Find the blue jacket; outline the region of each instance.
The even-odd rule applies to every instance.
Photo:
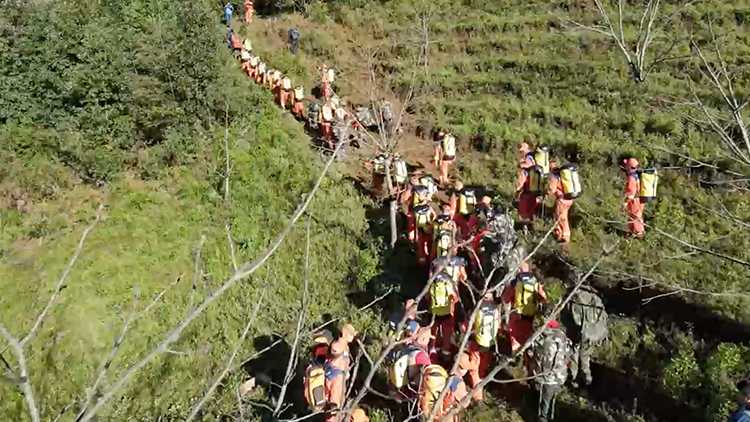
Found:
[[[731,415],[728,420],[730,422],[750,422],[750,410],[743,406]]]

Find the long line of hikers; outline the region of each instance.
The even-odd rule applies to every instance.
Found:
[[[404,238],[409,241],[430,288],[421,302],[409,298],[390,323],[392,331],[405,319],[405,329],[391,333],[398,345],[384,362],[391,397],[417,405],[423,421],[458,420],[460,412],[471,403],[483,401],[481,383],[500,356],[510,356],[521,348],[544,320],[548,301],[538,268],[526,261],[527,251],[515,228],[527,229],[545,208],[545,197],[554,199],[554,237],[565,246],[572,240],[568,212],[583,191],[577,164],[558,164],[548,146],[521,142],[517,149],[518,159],[514,201],[519,218],[515,223],[508,209],[483,186],[465,186],[460,180],[451,180],[450,171],[457,158],[457,138],[446,129],[433,130],[433,162],[438,174],[437,180],[426,171],[410,171],[407,161],[397,154],[378,156],[372,160],[374,190],[380,190],[389,174],[405,220]],[[609,336],[607,312],[596,290],[586,285],[575,291],[559,319],[550,320],[523,357],[523,366],[538,395],[538,420],[544,422],[554,419],[555,398],[567,381],[592,384],[590,361],[594,348]],[[278,105],[306,123],[307,128],[317,134],[324,147],[332,151],[341,141],[356,142],[367,128],[386,127],[391,135],[395,131],[390,103],[383,100],[373,108],[359,107],[352,111],[333,91],[335,69],[322,65],[317,69],[320,79],[317,98],[307,97],[303,87],[278,70],[272,69],[253,51],[250,39],[241,39],[228,25],[227,42],[249,78],[272,91]],[[312,412],[323,414],[327,422],[343,422],[340,410],[345,404],[353,362],[350,347],[358,333],[353,326],[345,323],[336,339],[328,329],[315,333],[304,378],[304,396]],[[658,174],[655,168],[641,169],[637,158],[627,158],[620,164],[626,178],[622,206],[627,217],[628,235],[643,239],[645,232],[643,214],[646,203],[656,198]],[[363,409],[357,408],[347,414],[348,421],[363,422],[369,420]],[[750,411],[742,407],[733,421],[750,422]],[[506,278],[512,280],[501,288],[480,295]],[[465,348],[458,345],[467,330],[471,336]],[[746,388],[746,402],[750,407],[750,386]],[[471,392],[471,401],[464,400]]]

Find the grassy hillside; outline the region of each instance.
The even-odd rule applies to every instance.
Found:
[[[298,125],[274,109],[269,94],[248,83],[226,51],[212,2],[191,2],[160,9],[148,2],[59,3],[43,8],[20,7],[2,16],[3,61],[0,130],[0,192],[5,200],[0,207],[0,321],[13,335],[22,336],[47,302],[84,229],[93,219],[98,204],[104,204],[102,219],[89,236],[59,298],[38,334],[26,347],[30,376],[43,420],[52,420],[65,409],[62,420],[72,420],[127,318],[142,311],[162,289],[168,289],[159,304],[134,322],[100,390],[105,390],[232,273],[225,225],[229,224],[239,263],[254,259],[281,230],[323,167]],[[239,350],[240,363],[262,347],[263,339],[293,334],[300,306],[306,232],[302,223],[265,267],[230,291],[190,326],[171,351],[139,373],[102,413],[104,420],[183,419],[220,371],[261,295],[264,299],[256,323]],[[360,288],[376,271],[377,260],[368,241],[364,203],[335,166],[309,209],[311,247],[309,328],[325,315],[355,320],[365,330],[373,314],[356,313],[345,295]],[[3,420],[24,420],[28,417],[22,395],[13,383],[1,383],[0,415]],[[221,388],[205,408],[208,416],[237,412],[234,388]],[[225,120],[227,125],[230,166],[229,197],[225,199]],[[233,370],[227,385],[236,386],[246,372]],[[0,350],[15,370],[15,357],[4,343]]]
[[[566,28],[566,18],[592,24],[596,15],[589,1],[563,2],[499,0],[397,1],[275,2],[289,8],[244,30],[266,61],[312,87],[315,66],[325,61],[339,69],[336,90],[352,102],[366,102],[371,88],[399,104],[414,82],[415,92],[399,148],[412,165],[429,169],[429,141],[416,137],[417,127],[446,126],[460,137],[457,175],[467,183],[488,185],[509,204],[515,176],[514,149],[519,140],[551,144],[557,157],[580,164],[586,192],[573,208],[573,242],[568,253],[548,242],[535,261],[553,298],[559,297],[573,268],[586,269],[604,245],[622,237],[624,217],[619,211],[622,182],[617,163],[622,156],[636,154],[645,164],[663,166],[659,200],[647,207],[648,239],[623,242],[592,283],[603,292],[612,321],[610,341],[597,351],[593,388],[567,389],[558,404],[559,420],[675,420],[677,412],[690,420],[724,420],[731,403],[733,379],[745,374],[750,333],[746,283],[748,278],[750,202],[746,184],[730,182],[731,172],[747,174],[747,169],[728,159],[715,135],[687,120],[668,104],[690,96],[686,75],[699,79],[695,60],[685,57],[659,64],[644,83],[633,83],[620,53],[602,36]],[[255,259],[286,222],[322,167],[300,127],[272,105],[270,95],[247,82],[225,50],[217,3],[205,1],[171,3],[130,0],[13,6],[0,8],[0,249],[0,322],[15,335],[26,333],[47,299],[98,205],[105,204],[102,221],[92,231],[56,305],[27,350],[31,379],[44,419],[72,419],[128,315],[143,310],[160,290],[169,289],[160,304],[133,324],[104,384],[112,383],[232,272],[225,226],[229,225],[239,261]],[[254,369],[261,382],[280,380],[300,308],[306,216],[271,261],[207,310],[172,348],[139,374],[101,415],[107,420],[183,419],[220,370],[261,295],[264,299],[257,321],[240,350],[243,360],[278,336],[285,342]],[[383,270],[389,282],[407,278],[377,246],[383,220],[349,182],[362,174],[359,160],[336,164],[309,211],[311,230],[310,306],[307,327],[329,317],[352,319],[373,339],[384,329],[378,311],[355,312],[383,289],[369,281]],[[680,40],[674,52],[677,57],[689,54],[686,36],[705,42],[709,17],[737,78],[738,95],[747,95],[748,1],[697,2],[677,15],[667,32]],[[464,418],[473,421],[532,421],[535,406],[527,384],[495,385],[488,403],[472,408]],[[235,388],[246,372],[234,371],[206,407],[206,421],[236,414]],[[23,397],[13,383],[1,383],[0,415],[9,421],[27,418]],[[398,420],[399,408],[374,401],[366,403],[373,421]],[[302,29],[302,53],[296,57],[283,50],[286,31],[292,25]],[[424,38],[421,22],[429,29],[427,61],[416,61]],[[629,37],[641,14],[628,8],[625,20]],[[699,84],[695,89],[714,106],[720,104],[716,94]],[[225,128],[230,165],[228,197],[225,192]],[[378,85],[370,87],[367,63],[372,57]],[[548,217],[526,240],[534,243],[550,222]],[[272,387],[264,386],[252,398],[266,403]],[[16,368],[12,354],[3,344],[0,353]],[[673,2],[663,5],[665,16],[677,11]],[[686,155],[716,167],[697,166]]]
[[[731,379],[742,374],[740,361],[746,357],[750,318],[746,289],[750,244],[746,222],[750,220],[750,197],[745,183],[731,183],[732,173],[747,174],[748,169],[728,158],[716,134],[685,119],[685,108],[669,105],[691,97],[687,76],[694,79],[696,92],[712,107],[720,105],[719,95],[702,82],[698,62],[690,56],[689,37],[710,50],[709,19],[717,35],[741,97],[748,95],[746,53],[750,45],[744,26],[750,7],[747,2],[698,2],[681,11],[674,2],[662,5],[662,16],[672,16],[649,53],[654,57],[675,38],[674,59],[657,65],[644,83],[633,82],[621,53],[607,37],[573,28],[568,19],[590,24],[599,22],[592,2],[494,1],[429,1],[397,0],[377,4],[350,2],[312,2],[300,13],[282,15],[251,30],[265,56],[273,53],[273,64],[294,75],[310,79],[299,68],[313,69],[318,63],[332,63],[340,70],[339,91],[354,101],[366,101],[369,88],[367,62],[373,56],[379,78],[376,90],[399,102],[416,78],[416,93],[400,149],[415,165],[428,167],[428,141],[414,137],[416,126],[443,126],[460,135],[458,177],[469,183],[493,187],[509,205],[515,177],[515,145],[522,140],[550,144],[557,158],[580,164],[586,192],[573,208],[573,242],[567,255],[551,242],[537,260],[551,287],[568,277],[570,269],[564,262],[584,270],[602,247],[623,235],[625,217],[620,211],[623,180],[617,164],[623,156],[636,155],[644,164],[663,167],[659,200],[647,207],[648,238],[642,242],[624,241],[613,259],[598,271],[594,283],[603,292],[614,321],[612,341],[599,351],[600,386],[611,393],[574,392],[565,401],[580,409],[595,409],[620,419],[643,417],[667,420],[669,412],[686,404],[699,419],[723,420],[732,399]],[[283,50],[285,29],[292,25],[301,28],[303,54],[295,59]],[[625,20],[627,38],[633,39],[643,9],[627,3]],[[427,62],[416,60],[423,42],[422,17],[430,30]],[[686,155],[715,167],[697,165]],[[537,225],[538,234],[547,227],[548,221]],[[572,413],[569,420],[580,420],[581,414]],[[632,412],[634,399],[640,406]]]

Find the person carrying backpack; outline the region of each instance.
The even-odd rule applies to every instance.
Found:
[[[393,389],[398,397],[414,398],[417,394],[419,389],[419,375],[424,367],[429,366],[431,363],[429,352],[430,343],[434,338],[431,333],[430,327],[420,327],[417,330],[413,341],[406,342],[398,346],[392,353],[388,360],[388,376],[389,384]]]
[[[408,238],[414,244],[419,265],[426,265],[431,252],[432,228],[432,224],[436,217],[434,209],[428,203],[424,204],[411,206],[407,218]],[[413,194],[417,198],[420,196],[419,189],[416,189]]]
[[[303,381],[303,387],[304,397],[307,404],[313,412],[322,411],[326,406],[328,402],[328,391],[326,387],[326,374],[330,345],[332,338],[330,331],[324,330],[314,336],[311,351],[310,361],[305,371]]]
[[[465,354],[462,354],[457,371],[449,376],[447,372],[444,368],[438,365],[431,365],[424,368],[421,374],[422,378],[420,396],[420,409],[423,421],[446,421],[445,417],[464,399],[468,393],[463,378],[467,371],[468,359]],[[436,402],[447,387],[447,391],[443,397],[442,403],[436,406]],[[449,420],[451,422],[458,422],[460,416],[456,415]],[[433,414],[433,408],[436,412]]]
[[[433,234],[433,241],[432,258],[451,255],[455,253],[455,248],[458,230],[457,225],[453,219],[451,213],[451,208],[449,204],[443,204],[441,208],[441,213],[436,216],[432,232]]]
[[[622,167],[625,173],[625,180],[623,209],[626,213],[628,218],[628,229],[631,236],[635,238],[642,239],[645,235],[645,228],[643,216],[645,205],[640,196],[640,181],[638,172],[639,168],[639,161],[634,158],[624,159]]]
[[[573,204],[575,197],[570,193],[566,191],[567,188],[561,176],[561,170],[556,161],[549,161],[550,171],[547,194],[555,199],[555,207],[554,216],[556,223],[554,234],[558,242],[565,244],[570,242],[571,233],[569,219],[569,211]],[[571,172],[570,167],[564,170],[565,174]],[[578,189],[580,193],[580,184]],[[577,172],[576,174],[576,182],[577,180]]]
[[[456,137],[448,132],[442,139],[440,146],[440,150],[441,154],[439,164],[439,183],[443,186],[447,186],[449,183],[449,174],[450,166],[455,162],[457,153],[456,148]]]
[[[539,395],[538,416],[538,422],[548,422],[554,420],[554,412],[555,400],[567,379],[569,362],[571,355],[571,343],[556,320],[550,320],[544,330],[542,334],[536,341],[528,354],[529,370],[529,375],[535,377],[532,382]]]
[[[571,380],[575,382],[580,370],[583,374],[585,385],[591,385],[592,377],[590,366],[590,359],[595,347],[608,337],[608,315],[601,299],[592,287],[584,285],[576,291],[563,313],[563,319],[569,336],[573,343],[573,350],[570,370]]]
[[[547,302],[547,297],[542,284],[531,271],[528,262],[522,262],[516,277],[510,285],[506,287],[502,295],[502,302],[505,309],[509,309],[506,319],[508,336],[512,353],[517,350],[525,343],[532,333],[534,318],[539,312],[539,305]]]
[[[471,387],[475,388],[489,372],[490,367],[496,346],[497,336],[501,322],[500,308],[497,305],[493,293],[489,292],[482,298],[479,310],[471,324],[472,324],[472,338],[469,340],[466,352],[468,357],[469,366],[468,371],[469,382]],[[473,394],[473,399],[477,401],[483,401],[483,389],[477,388]]]
[[[224,17],[224,22],[226,25],[230,25],[232,17],[234,11],[234,7],[231,2],[227,2],[224,7],[223,9]]]
[[[300,31],[296,28],[290,28],[288,31],[288,46],[291,53],[295,55],[297,54],[299,47],[299,41],[301,37]]]
[[[435,275],[429,290],[428,299],[430,306],[430,312],[434,318],[432,326],[432,334],[435,338],[435,346],[442,357],[450,357],[454,352],[453,337],[456,327],[455,311],[456,305],[460,300],[456,283],[453,279],[445,270]]]

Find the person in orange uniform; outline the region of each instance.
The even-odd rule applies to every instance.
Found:
[[[325,385],[327,396],[327,403],[326,408],[329,412],[326,415],[325,422],[340,422],[341,418],[338,411],[343,407],[346,397],[346,386],[348,375],[348,358],[345,359],[342,355],[337,357],[332,357],[329,361],[329,367],[327,370]],[[340,368],[346,366],[345,370]]]
[[[279,104],[282,110],[286,110],[287,105],[289,105],[291,99],[293,94],[292,89],[292,81],[288,76],[284,76],[280,83],[279,100]]]
[[[466,351],[467,359],[467,373],[469,380],[469,385],[475,389],[473,393],[473,399],[477,401],[483,401],[483,389],[476,387],[489,372],[495,349],[490,347],[496,340],[497,331],[487,330],[478,331],[476,327],[472,327],[472,337],[469,341]],[[486,312],[492,319],[495,327],[499,327],[501,322],[500,310],[495,301],[494,294],[488,291],[482,299],[480,306],[480,312],[476,317],[483,321],[482,315]],[[474,325],[476,321],[465,321]],[[482,347],[482,343],[487,344]]]
[[[277,104],[281,105],[282,94],[283,90],[282,86],[283,80],[283,76],[279,70],[273,75],[272,91],[275,98]]]
[[[520,310],[515,308],[517,291],[516,287],[522,277],[527,276],[533,276],[530,266],[527,261],[523,261],[519,267],[516,279],[510,285],[506,287],[501,296],[501,300],[503,308],[504,321],[510,343],[511,352],[517,351],[527,340],[531,336],[533,329],[534,315],[525,314]],[[536,281],[534,300],[535,302],[547,303],[548,299],[542,283]]]
[[[423,415],[422,420],[433,422],[444,421],[455,422],[459,422],[459,413],[449,419],[445,419],[456,407],[461,406],[461,409],[465,409],[471,403],[467,403],[462,406],[461,403],[468,393],[464,378],[468,370],[469,362],[467,354],[463,353],[459,358],[459,364],[456,371],[449,375],[442,370],[442,374],[431,373],[430,368],[425,368],[423,376],[434,376],[445,377],[445,386],[449,388],[444,395],[442,403],[436,406],[435,401],[441,397],[442,391],[430,391],[428,378],[423,380],[420,398],[420,409]],[[427,419],[425,415],[430,415],[434,409],[436,413]]]
[[[333,138],[332,125],[333,121],[335,112],[333,104],[328,100],[321,108],[320,115],[320,135],[326,142],[329,148],[333,149],[332,136]]]
[[[329,370],[330,374],[326,376],[326,388],[329,393],[328,402],[331,409],[339,409],[343,406],[345,399],[346,384],[349,376],[349,369],[351,365],[351,360],[350,345],[354,340],[357,333],[355,328],[350,324],[345,324],[341,329],[341,336],[331,343],[330,349]],[[327,416],[326,422],[339,422],[339,416],[335,412]]]
[[[570,242],[571,234],[569,220],[569,211],[573,204],[574,199],[565,199],[562,183],[560,176],[559,167],[556,161],[549,161],[550,169],[549,182],[547,194],[555,199],[555,206],[554,217],[557,222],[554,231],[554,235],[559,242],[566,244]]]
[[[332,92],[331,87],[331,81],[329,81],[329,74],[327,65],[323,64],[319,69],[321,73],[321,94],[326,101],[331,96]]]
[[[455,161],[457,153],[456,148],[456,137],[448,132],[443,138],[441,144],[440,151],[442,154],[439,165],[439,183],[444,186],[448,185],[449,181],[449,173],[450,167]]]
[[[442,141],[446,134],[444,130],[440,129],[436,129],[432,134],[433,146],[433,162],[437,168],[440,166],[441,159],[443,155],[442,148]]]
[[[303,101],[304,97],[304,88],[300,85],[295,88],[293,93],[292,102],[292,112],[295,117],[300,120],[304,119],[304,111],[305,109]]]
[[[258,85],[260,85],[264,84],[266,73],[266,69],[267,67],[266,63],[259,59],[259,61],[256,70],[255,76],[255,80]]]
[[[257,69],[259,61],[259,57],[253,54],[251,54],[251,56],[248,62],[248,66],[247,71],[248,77],[249,77],[257,82]]]
[[[242,41],[238,35],[236,33],[232,32],[230,40],[230,43],[232,48],[236,54],[239,54],[242,49]]]
[[[254,4],[253,0],[245,0],[243,5],[244,7],[244,21],[246,24],[250,24],[252,22],[252,18],[254,13]]]
[[[533,221],[540,202],[540,197],[529,191],[530,176],[528,168],[520,167],[518,174],[518,178],[516,186],[516,197],[518,201],[518,210],[521,223],[529,224]]]
[[[533,150],[530,143],[524,141],[518,144],[517,156],[518,162],[520,168],[528,168],[536,164],[534,158],[533,154]]]
[[[643,238],[645,234],[645,228],[643,214],[645,207],[639,196],[640,192],[640,182],[638,173],[639,163],[637,159],[633,158],[623,160],[623,165],[626,179],[624,193],[625,199],[623,205],[623,210],[627,213],[628,219],[628,227],[630,235],[636,238]]]
[[[433,286],[434,289],[442,288],[440,286],[446,286],[447,295],[444,299],[446,303],[437,303],[437,299],[428,294],[428,301],[431,305],[430,310],[432,312],[434,320],[431,329],[432,334],[435,338],[435,348],[441,358],[448,358],[455,353],[453,342],[453,337],[456,327],[455,311],[456,305],[460,300],[458,293],[458,287],[451,275],[444,271],[434,275]],[[448,359],[444,359],[444,363],[448,363]]]

